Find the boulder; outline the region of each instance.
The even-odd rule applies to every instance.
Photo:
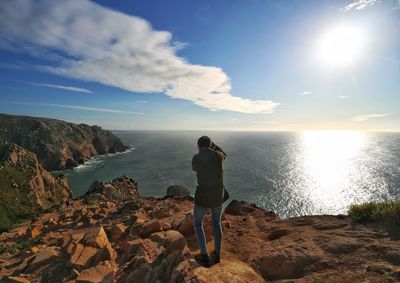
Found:
[[[41,266],[49,264],[54,262],[61,258],[62,254],[59,249],[60,248],[53,247],[49,247],[44,249],[37,253],[27,269],[28,271],[32,271],[40,267]]]
[[[186,188],[182,186],[178,185],[172,185],[167,188],[167,196],[176,196],[183,197],[190,196],[190,191]]]
[[[29,227],[26,231],[26,233],[27,237],[33,239],[37,237],[41,234],[41,229],[42,227],[38,225],[34,225],[36,226]]]
[[[96,282],[107,283],[111,283],[115,282],[114,277],[114,270],[109,262],[105,262],[96,266],[86,269],[82,270],[76,279],[76,283],[91,283]]]
[[[186,246],[186,242],[185,238],[180,232],[173,230],[169,230],[165,232],[165,248],[166,246],[168,252],[172,252],[177,251],[181,252],[185,247]]]
[[[143,223],[140,234],[143,237],[145,237],[155,232],[157,232],[162,231],[161,222],[155,219],[153,220],[149,220]]]
[[[114,242],[118,240],[125,231],[127,227],[123,224],[119,223],[120,224],[116,224],[111,227],[110,235],[111,241],[113,241]]]
[[[99,250],[99,249],[89,246],[85,246],[82,251],[81,253],[75,262],[73,262],[74,267],[78,269],[87,268],[91,266],[94,263],[96,255],[98,254]]]
[[[91,246],[97,248],[101,248],[105,246],[105,245],[109,243],[107,236],[102,226],[99,226],[95,227],[91,227],[87,229],[84,237],[83,241],[87,246]]]

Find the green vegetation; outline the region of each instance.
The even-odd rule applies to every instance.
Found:
[[[8,231],[8,230],[12,228],[14,220],[14,218],[11,214],[10,216],[9,213],[7,209],[4,205],[0,204],[0,232]]]
[[[356,205],[352,205],[348,211],[349,216],[356,222],[365,222],[386,221],[390,221],[390,222],[394,221],[395,224],[400,224],[400,201],[389,201],[387,202],[373,202]]]
[[[23,240],[13,245],[0,245],[0,254],[2,254],[8,252],[12,254],[17,252],[31,249],[34,246],[40,241],[40,237],[38,237],[31,240]]]
[[[86,204],[88,204],[90,206],[96,205],[98,201],[98,199],[95,195],[91,194],[86,196],[85,195],[85,200]]]

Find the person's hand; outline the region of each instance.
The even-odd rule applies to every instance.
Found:
[[[210,145],[211,149],[216,149],[217,146],[216,145],[214,142],[211,142],[211,147]]]

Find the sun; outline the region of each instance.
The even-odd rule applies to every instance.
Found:
[[[360,55],[363,46],[363,36],[360,30],[355,27],[347,25],[340,25],[333,28],[326,30],[322,35],[319,40],[317,48],[317,52],[322,62],[323,63],[330,66],[347,66],[352,65],[359,59]]]

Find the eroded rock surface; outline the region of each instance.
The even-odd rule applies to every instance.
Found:
[[[221,262],[206,269],[195,262],[194,256],[198,249],[192,225],[193,200],[189,197],[140,197],[135,180],[122,177],[98,187],[86,196],[58,206],[43,214],[35,221],[26,223],[7,233],[0,235],[2,251],[0,258],[0,279],[12,282],[398,282],[400,278],[400,243],[388,238],[386,234],[370,226],[354,225],[347,216],[310,216],[281,219],[275,214],[244,202],[232,201],[222,218],[224,237]],[[211,218],[207,216],[204,224],[210,252],[213,248]],[[111,194],[107,188],[112,186],[117,192]],[[15,247],[22,242],[26,245],[23,249]],[[31,232],[36,234],[35,241],[30,236]]]

